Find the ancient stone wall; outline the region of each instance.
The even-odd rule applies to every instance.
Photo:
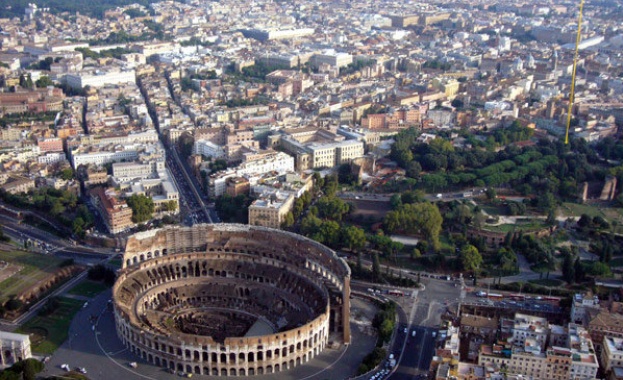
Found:
[[[200,225],[191,227],[174,227],[140,233],[130,237],[125,250],[123,268],[113,289],[113,294],[118,336],[128,348],[149,362],[178,371],[215,376],[245,376],[279,372],[307,362],[323,350],[332,331],[340,332],[345,344],[350,342],[349,316],[350,270],[346,263],[327,247],[295,234],[261,227],[241,225]],[[271,328],[274,333],[258,336],[244,336],[251,324],[258,321]]]

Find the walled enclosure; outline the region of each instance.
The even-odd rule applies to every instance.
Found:
[[[296,234],[262,227],[232,224],[204,224],[191,227],[170,227],[138,233],[128,239],[120,273],[113,289],[113,301],[118,336],[131,351],[155,365],[189,373],[217,376],[244,376],[274,373],[286,370],[308,361],[321,352],[327,343],[331,332],[337,332],[345,344],[350,344],[350,270],[346,262],[325,246]]]

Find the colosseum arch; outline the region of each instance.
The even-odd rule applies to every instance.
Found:
[[[191,373],[216,376],[248,376],[286,371],[309,361],[323,350],[328,341],[329,331],[339,333],[345,343],[350,343],[349,315],[350,311],[350,271],[346,263],[327,247],[295,234],[256,226],[221,224],[186,227],[172,227],[135,234],[128,239],[123,260],[124,265],[113,289],[113,295],[118,336],[135,354],[157,365]],[[260,330],[264,334],[249,333],[252,329]]]

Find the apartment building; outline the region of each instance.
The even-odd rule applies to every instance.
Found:
[[[598,310],[600,307],[599,299],[596,295],[590,294],[582,294],[578,293],[574,295],[573,300],[571,312],[571,321],[578,324],[586,324],[588,315],[587,309]]]
[[[132,219],[132,210],[124,200],[118,199],[116,193],[112,190],[107,190],[102,187],[95,187],[88,192],[92,202],[98,210],[106,226],[110,233],[115,234],[122,232],[134,226]]]
[[[105,71],[99,70],[86,70],[79,73],[69,73],[65,76],[65,80],[68,86],[75,88],[83,88],[87,85],[93,87],[102,87],[106,85],[124,83],[135,83],[136,78],[135,69],[128,69],[122,70],[118,69],[116,70]]]
[[[591,380],[596,377],[599,366],[591,338],[587,330],[580,326],[570,323],[563,333],[562,327],[548,326],[546,319],[517,313],[511,331],[512,337],[507,344],[482,345],[478,357],[478,364],[496,371],[503,369],[508,373],[542,379],[564,380],[568,379],[577,380]]]
[[[251,186],[255,184],[260,177],[268,173],[279,174],[283,174],[294,171],[294,158],[286,153],[280,152],[269,152],[258,156],[259,158],[253,159],[243,162],[236,168],[215,173],[209,176],[209,196],[214,197],[223,196],[226,192],[228,179],[243,176],[249,180]]]
[[[604,373],[609,374],[607,373],[613,372],[615,368],[619,368],[619,371],[623,370],[623,338],[609,336],[605,336],[602,344],[601,361]]]
[[[52,152],[63,152],[63,142],[61,138],[56,137],[54,138],[40,138],[36,141],[41,153]]]
[[[17,176],[10,176],[7,181],[0,187],[2,189],[8,193],[13,194],[26,193],[31,190],[35,188],[35,182],[33,179]]]
[[[284,221],[287,214],[292,209],[295,198],[293,194],[285,193],[280,193],[279,190],[268,194],[262,195],[249,206],[248,210],[249,224],[279,229]]]
[[[353,159],[364,155],[364,145],[362,141],[348,140],[344,140],[346,141],[324,144],[320,144],[314,143],[307,147],[311,154],[312,158],[312,168],[328,167],[332,167],[350,162]]]
[[[144,179],[156,176],[158,172],[165,169],[165,164],[164,160],[153,160],[155,161],[140,163],[142,162],[120,162],[112,164],[113,177],[119,182],[126,182],[135,179]]]

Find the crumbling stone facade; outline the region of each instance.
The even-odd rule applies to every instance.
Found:
[[[188,227],[172,227],[135,234],[128,239],[123,266],[113,290],[113,295],[118,336],[131,351],[155,365],[189,373],[217,376],[247,376],[280,372],[309,361],[323,350],[331,332],[339,332],[345,344],[350,343],[349,315],[350,311],[350,268],[334,252],[321,244],[292,233],[255,226],[227,224],[207,225]],[[248,333],[259,325],[270,334]]]

